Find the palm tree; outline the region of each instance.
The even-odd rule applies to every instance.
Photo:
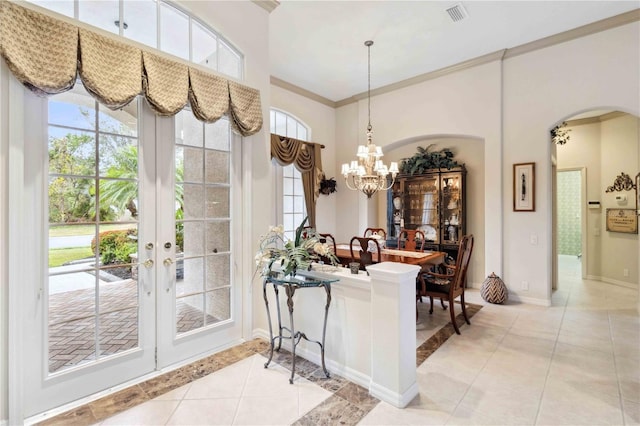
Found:
[[[130,211],[132,217],[137,217],[138,213],[136,200],[138,199],[138,187],[137,183],[138,169],[138,147],[135,145],[125,145],[113,153],[112,164],[107,170],[105,177],[107,178],[100,181],[100,197],[102,206],[108,205],[116,209],[120,215],[126,210]],[[178,212],[183,210],[183,189],[181,185],[176,185],[175,190],[175,199]],[[177,183],[182,181],[184,171],[183,162],[177,162],[175,171]]]

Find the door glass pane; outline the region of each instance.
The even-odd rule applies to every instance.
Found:
[[[154,0],[129,0],[123,2],[123,12],[124,22],[127,23],[127,29],[123,30],[123,34],[125,37],[155,48],[157,47],[157,2]]]
[[[207,324],[211,324],[231,318],[230,305],[230,288],[223,288],[212,291],[206,293],[206,314],[205,320]]]
[[[119,27],[116,23],[119,19],[119,0],[102,0],[98,1],[78,1],[79,13],[78,19],[81,21],[97,27],[112,33],[119,34]]]
[[[49,372],[54,372],[84,364],[137,347],[139,338],[138,328],[139,300],[136,269],[138,200],[138,139],[120,134],[137,134],[137,106],[135,102],[125,110],[101,120],[90,131],[73,128],[79,126],[89,130],[98,115],[97,105],[79,83],[72,92],[49,98],[49,118],[57,122],[49,125],[49,178],[48,199],[49,223],[48,337]],[[100,174],[107,178],[98,179]]]
[[[182,111],[176,117],[176,144],[175,153],[176,181],[175,187],[176,205],[176,240],[178,264],[176,270],[176,329],[178,334],[194,330],[230,317],[231,272],[230,267],[231,212],[230,163],[230,128],[228,119],[222,119],[214,124],[204,124],[193,119],[191,111]],[[228,291],[223,294],[204,291],[223,287]]]
[[[169,53],[184,59],[189,60],[189,20],[188,16],[163,1],[160,5],[160,17],[161,21],[160,28],[160,49],[165,52]]]

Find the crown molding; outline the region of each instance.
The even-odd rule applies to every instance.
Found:
[[[548,47],[607,30],[638,21],[640,21],[640,8],[608,18],[570,30],[547,37],[528,43],[508,49],[505,55],[505,59],[513,57]]]
[[[609,120],[621,117],[628,115],[627,113],[619,111],[613,111],[599,116],[589,117],[580,119],[568,120],[566,121],[568,126],[576,126],[589,124],[600,123]]]
[[[634,22],[640,21],[640,8],[608,18],[561,33],[508,49],[498,51],[431,72],[420,75],[388,85],[380,87],[371,91],[372,96],[383,94],[433,79],[498,60],[502,60],[569,41],[578,38],[594,34]],[[271,77],[271,82],[275,85],[335,108],[347,105],[367,98],[367,92],[363,92],[335,102],[282,80]],[[306,93],[313,96],[305,95]]]
[[[251,1],[265,10],[270,13],[274,10],[280,5],[280,1],[276,0],[253,0]]]
[[[430,80],[435,79],[453,73],[498,60],[504,57],[505,50],[498,51],[475,58],[438,70],[413,77],[372,90],[370,95],[374,96],[383,94],[394,91]],[[340,107],[367,98],[369,93],[363,92],[336,102],[336,107]]]
[[[270,83],[275,86],[279,87],[294,93],[305,97],[333,108],[337,108],[336,102],[333,101],[314,93],[300,87],[292,84],[273,76],[270,76]]]

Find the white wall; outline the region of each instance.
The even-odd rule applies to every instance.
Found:
[[[388,145],[400,146],[408,141],[413,142],[446,135],[450,137],[472,137],[484,143],[484,179],[480,184],[484,194],[483,217],[484,243],[474,246],[474,253],[484,257],[484,264],[479,266],[474,273],[474,278],[487,275],[492,272],[502,276],[502,230],[502,205],[501,186],[502,178],[501,155],[501,119],[500,102],[501,63],[496,61],[388,93],[371,97],[371,107],[374,142],[388,152]],[[367,121],[367,105],[366,99],[358,103],[358,109],[352,104],[337,109],[336,138],[347,151],[341,162],[347,161],[354,157],[357,143],[364,143],[364,131]],[[337,234],[343,239],[353,235],[353,229],[364,230],[367,226],[385,222],[378,215],[377,201],[367,204],[366,198],[347,194],[339,198],[339,205],[344,211],[359,212],[364,208],[376,213],[375,219],[367,221],[368,215],[360,213],[357,218],[351,216],[338,223]]]
[[[566,145],[557,145],[557,170],[582,167],[586,167],[586,186],[587,199],[582,202],[595,201],[603,202],[603,191],[601,187],[601,166],[600,155],[601,151],[600,134],[600,123],[592,123],[574,126],[570,126],[571,132],[569,133],[570,139]],[[601,236],[604,231],[601,222],[604,211],[602,207],[598,209],[586,209],[586,226],[587,252],[583,254],[583,261],[587,261],[586,272],[588,276],[601,276],[600,259],[601,251]]]
[[[585,110],[607,107],[638,115],[640,111],[640,82],[638,76],[640,72],[639,24],[637,22],[509,59],[504,61],[504,90],[503,171],[505,178],[503,185],[504,219],[504,279],[511,289],[532,300],[550,301],[551,253],[551,175],[549,130],[559,121]],[[536,211],[529,213],[511,212],[511,165],[520,162],[536,162]],[[529,291],[519,288],[521,281],[529,281]],[[537,236],[539,244],[531,245],[531,236]]]
[[[605,193],[606,188],[612,185],[621,172],[625,172],[633,179],[640,170],[638,159],[638,148],[640,140],[639,127],[639,118],[628,115],[622,117],[603,121],[601,125],[601,156],[602,160],[601,189],[603,197],[601,225],[602,233],[602,249],[601,253],[602,263],[602,279],[638,285],[638,235],[606,231],[606,222],[605,213],[607,208],[622,208],[635,209],[635,191],[628,191]],[[615,195],[627,194],[627,202],[620,204],[615,201]],[[628,276],[623,276],[625,268],[628,272]]]
[[[335,127],[335,109],[276,86],[271,86],[271,107],[278,108],[295,116],[309,126],[311,130],[310,142],[321,143],[326,147],[322,150],[322,164],[327,179],[334,177],[338,183],[338,190],[342,189],[341,177],[337,168],[336,158]],[[323,233],[334,233],[336,225],[336,193],[327,196],[320,193],[316,208],[316,228]]]

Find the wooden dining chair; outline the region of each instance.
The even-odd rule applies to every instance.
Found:
[[[424,251],[425,236],[424,232],[420,230],[403,229],[398,233],[398,237],[397,248],[412,251]]]
[[[381,228],[366,228],[363,236],[366,237],[372,237],[373,235],[377,235],[381,237],[382,239],[386,241],[387,237],[387,233],[385,229]]]
[[[446,265],[447,273],[443,274],[432,272],[427,272],[418,276],[421,281],[420,289],[417,296],[425,296],[430,298],[430,315],[433,311],[433,297],[442,298],[448,300],[451,321],[457,334],[461,334],[456,322],[454,310],[454,300],[460,296],[461,309],[466,323],[470,325],[469,319],[467,315],[464,296],[466,276],[473,248],[474,240],[473,235],[465,235],[460,241],[457,259],[455,265]]]
[[[381,262],[381,249],[377,239],[368,237],[362,237],[354,236],[350,242],[350,247],[351,261],[360,263],[360,270],[366,270],[365,266]],[[369,245],[372,241],[376,248],[376,252],[369,251]],[[356,258],[355,253],[359,251],[359,259]],[[374,256],[377,256],[377,260],[374,262]]]
[[[317,233],[320,237],[320,242],[326,243],[332,249],[334,254],[336,254],[337,250],[335,239],[333,235],[329,233]],[[331,259],[328,258],[324,256],[320,256],[320,260],[324,262],[326,264],[331,264]]]

